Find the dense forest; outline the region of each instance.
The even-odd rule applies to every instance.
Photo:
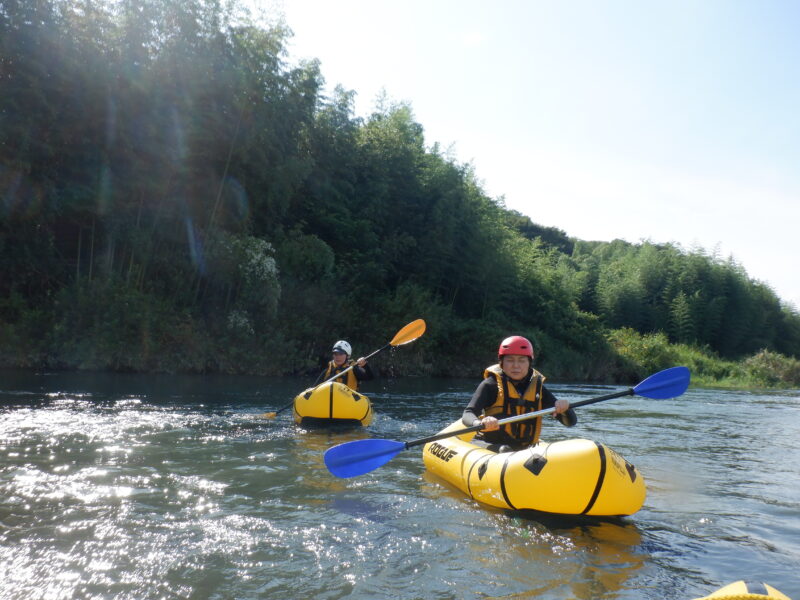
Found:
[[[800,315],[731,259],[673,244],[581,241],[511,210],[485,194],[470,168],[427,141],[410,105],[381,100],[366,119],[354,116],[354,92],[339,88],[327,95],[319,62],[291,63],[285,49],[291,32],[282,21],[253,20],[240,5],[219,0],[0,0],[0,366],[147,371],[288,374],[317,369],[335,339],[348,338],[359,355],[383,346],[399,328],[416,318],[425,318],[429,328],[422,340],[375,361],[380,369],[415,374],[476,376],[494,357],[499,339],[516,332],[534,340],[539,368],[554,378],[602,381],[627,380],[682,359],[723,379],[736,364],[779,365],[783,375],[768,383],[800,383]]]

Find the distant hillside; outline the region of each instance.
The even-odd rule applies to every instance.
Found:
[[[0,365],[125,370],[286,374],[318,369],[335,339],[348,338],[361,354],[383,346],[402,325],[421,316],[429,330],[415,345],[380,360],[404,373],[475,375],[494,358],[499,339],[516,332],[534,339],[538,365],[554,377],[599,380],[630,378],[630,360],[608,336],[625,327],[643,334],[662,332],[670,342],[694,346],[713,356],[736,360],[765,349],[791,357],[800,356],[800,316],[732,261],[670,245],[584,242],[507,209],[484,194],[470,169],[429,147],[409,105],[391,103],[363,120],[353,115],[353,92],[340,89],[328,97],[322,94],[323,76],[316,61],[288,67],[284,55],[288,32],[281,24],[268,29],[249,22],[237,6],[194,0],[157,0],[137,5],[109,1],[85,4],[51,0],[33,3],[6,3],[0,21],[3,92],[0,96]]]

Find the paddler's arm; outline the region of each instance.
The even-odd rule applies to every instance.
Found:
[[[489,377],[481,382],[475,391],[468,405],[464,410],[462,417],[462,423],[467,427],[471,427],[482,423],[486,431],[492,431],[498,429],[497,423],[497,419],[493,417],[481,417],[485,409],[495,403],[497,395],[497,385],[496,381],[493,377]]]
[[[564,399],[556,399],[558,398],[543,385],[542,392],[543,407],[545,408],[558,407],[557,404],[561,405],[566,404],[566,409],[562,412],[553,415],[553,417],[559,420],[564,425],[568,427],[574,426],[577,422],[577,416],[573,408],[569,408],[569,402]]]
[[[374,374],[371,369],[371,368],[364,358],[360,358],[356,361],[356,365],[353,369],[357,380],[361,381],[365,381],[374,379]]]

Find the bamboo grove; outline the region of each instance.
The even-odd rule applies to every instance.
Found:
[[[730,259],[672,244],[580,241],[510,210],[485,194],[469,166],[460,164],[435,144],[429,147],[409,105],[379,99],[369,118],[354,117],[354,92],[339,88],[327,95],[319,62],[291,63],[285,49],[291,32],[279,19],[266,26],[234,3],[215,0],[0,1],[0,366],[187,372],[286,374],[316,369],[334,339],[347,338],[366,353],[404,322],[423,316],[429,331],[413,350],[386,362],[409,374],[476,375],[491,360],[499,338],[519,332],[536,340],[539,367],[554,377],[611,381],[633,377],[637,368],[626,347],[658,335],[663,344],[682,345],[713,359],[739,361],[763,351],[792,360],[800,354],[800,315]]]

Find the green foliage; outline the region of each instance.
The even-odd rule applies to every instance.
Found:
[[[727,358],[742,358],[762,347],[782,350],[790,354],[798,354],[800,347],[795,341],[800,315],[782,306],[773,292],[761,283],[749,279],[741,267],[731,260],[724,261],[701,250],[685,251],[671,244],[657,245],[647,242],[636,245],[618,240],[610,243],[597,242],[576,244],[572,259],[577,271],[585,274],[586,286],[577,301],[583,310],[596,313],[608,328],[630,327],[642,333],[661,331],[666,333],[672,342],[695,344],[709,348]]]
[[[60,0],[3,2],[0,17],[0,365],[156,371],[211,371],[275,374],[317,371],[334,339],[347,338],[366,353],[383,346],[400,325],[422,316],[429,330],[412,352],[395,352],[386,362],[411,373],[478,376],[495,358],[498,340],[515,332],[533,339],[539,368],[555,379],[631,380],[680,361],[717,380],[734,377],[783,384],[794,377],[790,361],[800,355],[800,316],[732,261],[670,244],[580,241],[509,209],[485,195],[470,166],[457,163],[437,146],[429,147],[409,104],[384,101],[366,120],[353,116],[354,92],[338,88],[326,98],[318,60],[288,65],[285,47],[290,33],[284,24],[260,25],[248,19],[243,4],[213,0],[159,0],[77,3]],[[730,360],[750,356],[762,349],[768,354],[738,367]]]
[[[273,318],[276,314],[280,293],[280,287],[277,264],[273,256],[273,250],[270,242],[251,236],[232,236],[223,232],[216,232],[215,238],[207,243],[204,263],[205,279],[205,295],[206,299],[215,292],[220,295],[220,302],[215,306],[238,310],[240,315],[250,314],[260,320]]]
[[[762,350],[743,361],[743,367],[746,375],[758,384],[767,387],[800,387],[800,360],[784,356],[778,353],[767,350]]]
[[[335,254],[329,245],[315,234],[309,234],[295,233],[282,244],[279,250],[279,262],[281,266],[281,271],[288,277],[304,282],[323,281],[329,280],[333,275],[335,260]]]
[[[642,335],[631,328],[622,328],[608,332],[608,339],[625,364],[631,379],[639,380],[654,372],[679,364],[679,356],[677,351],[669,342],[667,337],[663,332]]]
[[[540,242],[557,250],[567,255],[572,255],[574,248],[574,240],[568,237],[565,232],[557,228],[551,227],[547,227],[534,223],[530,218],[514,210],[508,210],[505,216],[508,226],[519,233],[527,239],[533,241],[538,239]]]
[[[169,303],[150,294],[145,294],[117,280],[101,280],[96,282],[83,282],[67,287],[60,291],[53,306],[53,326],[43,340],[51,350],[46,362],[47,366],[99,370],[103,369],[141,371],[204,371],[207,367],[209,340],[192,324],[190,315],[176,311]]]
[[[615,350],[623,360],[631,381],[639,380],[652,373],[670,366],[683,365],[691,369],[693,385],[745,388],[770,387],[800,387],[800,360],[767,350],[762,350],[740,362],[726,361],[707,349],[685,344],[671,344],[664,333],[642,335],[629,327],[609,332],[608,337]]]
[[[670,302],[670,329],[672,338],[680,342],[687,343],[691,343],[695,341],[694,326],[695,321],[692,314],[692,307],[685,293],[682,291]]]

